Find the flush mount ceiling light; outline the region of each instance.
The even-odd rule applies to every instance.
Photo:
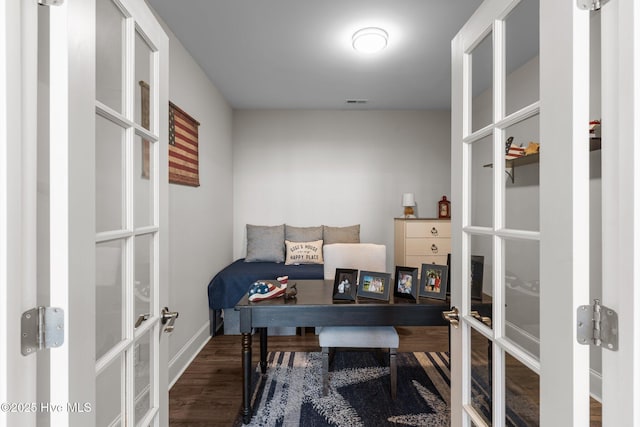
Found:
[[[357,51],[365,53],[375,53],[380,51],[386,47],[388,38],[388,33],[382,29],[375,27],[367,27],[359,30],[353,34],[352,41],[353,48]]]

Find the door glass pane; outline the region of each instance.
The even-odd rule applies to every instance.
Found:
[[[505,425],[526,426],[536,426],[540,425],[539,416],[539,397],[540,385],[539,376],[512,356],[505,354],[505,375],[506,381],[505,385],[506,419]]]
[[[134,198],[134,213],[135,211],[134,226],[137,228],[145,226],[153,225],[153,187],[152,183],[153,171],[153,155],[154,143],[137,135],[135,136],[134,159],[134,177],[133,175],[135,189]]]
[[[505,292],[504,296],[505,306],[505,336],[517,345],[535,356],[539,357],[539,327],[540,323],[539,310],[540,287],[539,274],[540,268],[539,241],[519,240],[505,240]]]
[[[491,426],[492,400],[492,376],[491,353],[491,341],[473,329],[471,327],[471,374],[470,379],[471,401],[471,405],[487,424]]]
[[[135,284],[134,288],[135,298],[135,319],[139,319],[139,316],[151,313],[151,293],[153,274],[153,239],[151,234],[136,237],[135,242]]]
[[[470,275],[468,284],[470,287],[470,293],[472,304],[476,304],[483,300],[488,301],[493,294],[492,287],[493,261],[492,253],[492,238],[489,236],[482,236],[472,235],[470,241],[470,269],[469,271]],[[490,308],[485,307],[480,310],[482,315],[488,317],[492,316]]]
[[[488,136],[470,144],[471,181],[470,192],[471,220],[471,225],[477,226],[492,227],[493,223],[493,189],[492,184],[493,180],[492,169],[488,167],[493,161],[493,135]]]
[[[150,337],[151,332],[146,332],[141,338],[136,341],[134,359],[135,369],[135,419],[137,424],[144,416],[152,406],[150,389],[152,374],[152,362],[154,359],[152,356],[152,347]]]
[[[96,0],[96,99],[119,113],[123,113],[124,97],[123,81],[124,69],[123,57],[124,43],[125,19],[120,11],[111,0]]]
[[[122,229],[124,224],[123,199],[124,165],[123,161],[124,139],[124,130],[114,123],[100,116],[96,116],[96,228],[97,232]]]
[[[492,123],[493,121],[493,74],[492,33],[490,33],[474,48],[470,55],[472,80],[471,85],[471,94],[472,98],[471,103],[471,126],[472,132],[476,131]]]
[[[151,81],[151,77],[153,74],[153,58],[151,49],[139,31],[136,31],[135,36],[135,107],[134,112],[135,122],[148,130],[154,129],[152,120],[154,115],[150,108],[153,104],[153,97],[154,91],[150,89]]]
[[[98,375],[96,379],[96,425],[101,427],[104,426],[119,426],[123,425],[121,394],[123,383],[123,369],[124,371],[123,356],[117,358]]]
[[[510,13],[505,20],[506,80],[505,96],[506,100],[506,106],[505,111],[507,115],[516,111],[539,100],[539,0],[527,0],[519,3]]]
[[[539,230],[540,189],[539,184],[539,161],[540,157],[535,144],[539,144],[539,114],[527,119],[517,123],[505,129],[507,141],[511,140],[511,148],[505,158],[505,170],[510,171],[513,180],[508,176],[504,177],[505,189],[505,222],[507,228],[535,231]]]
[[[123,239],[97,244],[96,253],[96,359],[100,358],[112,347],[124,338],[122,321],[123,315],[123,304],[124,284],[123,263],[124,243]]]

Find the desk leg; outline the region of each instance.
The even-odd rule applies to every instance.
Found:
[[[248,424],[251,420],[252,416],[251,403],[251,381],[252,347],[251,349],[252,341],[251,333],[242,333],[242,356],[243,378],[243,403],[242,412],[244,424]]]
[[[267,369],[267,344],[268,330],[265,326],[264,328],[260,328],[260,365],[262,374],[265,374]]]

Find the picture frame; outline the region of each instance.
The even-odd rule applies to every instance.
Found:
[[[446,296],[449,297],[451,296],[451,274],[448,274],[447,279],[447,283]],[[451,272],[451,253],[447,253],[447,266],[448,272]]]
[[[412,267],[396,266],[394,280],[394,297],[410,299],[417,301],[419,284],[418,277],[418,268]]]
[[[428,264],[422,264],[419,296],[422,297],[432,298],[444,300],[446,299],[446,295],[448,272],[448,266],[444,265]]]
[[[478,255],[471,255],[470,266],[470,274],[471,298],[474,300],[482,300],[483,294],[483,285],[484,263],[484,256]],[[447,287],[446,294],[449,298],[451,291],[450,273],[447,278]],[[450,272],[451,264],[451,254],[447,254],[447,265]]]
[[[383,272],[360,271],[358,284],[357,295],[359,297],[363,297],[388,301],[392,284],[391,281],[391,274]]]
[[[483,294],[483,285],[484,263],[484,256],[476,255],[471,255],[470,260],[470,271],[471,295],[471,299],[476,300],[482,300]]]
[[[355,301],[358,287],[358,269],[352,269],[336,268],[333,290],[333,300]]]

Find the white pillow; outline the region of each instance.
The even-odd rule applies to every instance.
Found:
[[[312,241],[308,242],[293,242],[285,239],[285,247],[286,256],[285,265],[300,264],[323,264],[323,240]]]

